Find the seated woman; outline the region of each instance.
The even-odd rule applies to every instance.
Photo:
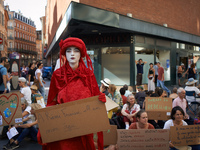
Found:
[[[136,101],[135,98],[133,94],[129,94],[131,95],[128,95],[127,99],[127,103],[123,105],[123,107],[121,111],[121,112],[124,117],[124,120],[126,127],[127,130],[129,127],[129,123],[132,122],[136,122],[136,120],[135,116],[140,109],[140,107],[137,103],[136,105]]]
[[[19,143],[27,136],[30,135],[32,139],[32,140],[37,142],[37,134],[38,130],[33,126],[37,124],[37,118],[34,122],[20,125],[15,125],[16,128],[19,133],[19,134],[10,139],[10,140],[6,145],[5,144],[3,148],[6,149],[15,149],[19,147]],[[36,118],[35,114],[35,110],[42,108],[39,104],[35,103],[34,103],[32,104],[31,105],[31,115],[32,113],[35,117]],[[22,120],[25,121],[27,120]]]
[[[181,126],[188,125],[183,119],[185,115],[184,111],[183,110],[180,106],[177,106],[173,108],[171,112],[171,119],[165,122],[163,130],[164,129],[170,129],[170,126]],[[170,149],[173,150],[177,150],[177,148],[175,148],[173,144],[171,142],[169,143],[170,145]],[[192,149],[196,149],[199,145],[192,145],[192,147],[191,145]]]
[[[31,96],[32,103],[37,103],[41,105],[43,109],[45,106],[46,108],[44,101],[44,97],[43,99],[42,95],[37,92],[38,90],[37,86],[36,85],[32,85],[30,88],[32,93]]]
[[[137,122],[132,123],[129,128],[130,129],[155,129],[153,125],[149,123],[148,122],[148,116],[146,111],[142,109],[143,110],[138,111],[136,115]]]

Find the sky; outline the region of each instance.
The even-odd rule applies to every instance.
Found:
[[[4,3],[5,7],[7,5],[9,5],[10,11],[14,11],[18,12],[20,11],[24,17],[31,18],[31,20],[33,20],[36,26],[36,30],[41,30],[41,24],[40,17],[45,16],[45,8],[47,1],[48,0],[5,0]]]

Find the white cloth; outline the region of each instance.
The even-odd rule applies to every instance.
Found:
[[[148,91],[151,91],[149,90],[154,91],[155,91],[155,83],[153,82],[154,78],[154,77],[150,80],[149,78],[148,81]]]
[[[200,93],[200,91],[197,87],[191,86],[186,86],[185,89],[185,91],[195,91],[196,95]],[[195,96],[187,96],[186,94],[186,100],[189,102],[195,102],[195,99],[199,101],[196,101],[200,103],[200,100],[195,98],[197,96],[193,97]]]
[[[124,104],[122,109],[124,110],[128,110],[130,113],[131,115],[133,111],[139,111],[140,109],[140,105],[136,104],[134,104],[134,105],[129,111],[129,106],[126,104]]]
[[[164,128],[162,129],[170,129],[170,126],[174,126],[173,121],[171,118],[170,120],[166,121],[164,125]],[[188,125],[183,119],[182,121],[184,126],[187,125]]]
[[[127,96],[133,93],[128,90],[126,90],[124,96],[129,97]]]
[[[35,76],[37,80],[38,78],[37,74],[40,73],[40,77],[41,81],[43,80],[42,75],[42,70],[41,69],[37,69],[35,72]]]
[[[27,115],[23,117],[23,119],[28,118],[30,119],[25,122],[29,123],[32,123],[32,121],[29,117],[31,113],[30,110],[31,112],[31,107],[29,106],[27,106],[25,110],[21,112],[23,113],[25,111],[29,113],[28,115],[27,113]]]
[[[61,58],[57,59],[56,64],[54,71],[60,68],[60,59]]]
[[[31,101],[31,91],[30,87],[26,86],[28,87],[21,88],[21,92],[24,96],[24,97],[28,104],[30,106],[32,102]]]

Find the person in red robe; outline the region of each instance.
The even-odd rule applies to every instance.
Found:
[[[96,79],[94,73],[93,74],[92,62],[90,58],[87,54],[86,46],[82,40],[78,38],[70,37],[59,43],[60,49],[60,59],[63,55],[66,57],[66,61],[64,65],[60,68],[55,71],[52,76],[51,81],[47,103],[47,107],[53,105],[65,103],[94,96],[99,95],[99,101],[106,102],[105,94],[100,93]],[[54,150],[58,149],[59,150],[96,150],[93,139],[93,134],[86,135],[64,140],[48,143],[42,143],[40,132],[38,132],[38,142],[44,146],[42,146],[43,150]],[[102,131],[97,133],[98,137],[98,150],[103,150],[103,135]],[[82,58],[86,57],[87,63],[87,68]]]

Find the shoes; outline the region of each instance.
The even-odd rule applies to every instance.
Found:
[[[3,149],[8,149],[6,148],[10,146],[10,141],[7,141],[9,142],[5,145],[3,145]]]
[[[9,150],[13,150],[19,147],[19,144],[17,144],[14,142],[12,143],[7,145],[4,149]]]

